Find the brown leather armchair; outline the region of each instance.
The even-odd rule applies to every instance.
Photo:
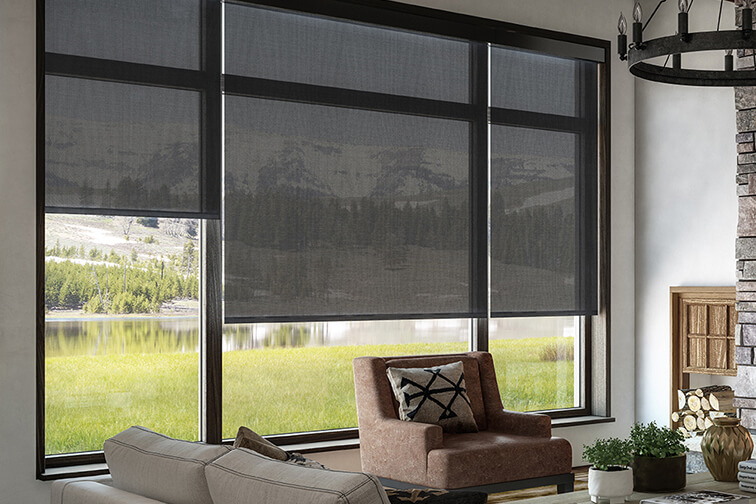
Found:
[[[355,387],[359,428],[362,470],[377,475],[386,486],[401,488],[417,487],[476,490],[491,493],[539,486],[556,485],[559,493],[573,491],[575,478],[571,472],[572,450],[568,440],[551,436],[551,419],[547,415],[512,412],[503,409],[491,355],[485,351],[458,354],[393,357],[361,357],[354,360]],[[438,425],[399,420],[396,402],[386,372],[387,367],[433,367],[459,361],[463,363],[467,391],[479,433],[446,434]]]

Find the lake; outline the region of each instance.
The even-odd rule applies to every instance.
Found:
[[[223,351],[271,348],[390,344],[433,342],[463,342],[469,339],[469,319],[440,319],[436,320],[407,320],[281,324],[252,324],[224,326]],[[148,354],[154,353],[199,352],[199,317],[163,317],[139,317],[47,319],[45,332],[47,357],[62,357],[76,355]],[[576,325],[573,317],[501,319],[491,321],[491,339],[517,339],[529,337],[574,336]]]

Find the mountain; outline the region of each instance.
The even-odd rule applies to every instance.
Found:
[[[465,191],[468,187],[470,161],[467,151],[452,148],[405,145],[395,146],[361,140],[357,143],[331,142],[306,136],[255,131],[231,125],[225,130],[225,180],[227,192],[250,192],[272,190],[297,192],[302,195],[347,198],[377,197],[407,200],[423,200],[435,194]],[[198,194],[197,168],[200,161],[197,124],[172,124],[166,131],[165,124],[117,124],[51,116],[48,121],[47,168],[48,191],[53,194],[59,189],[61,199],[72,198],[74,204],[79,202],[80,195],[70,193],[79,186],[74,181],[85,180],[96,201],[104,191],[115,189],[126,180],[130,186],[141,179],[144,183],[140,190],[158,194],[169,192],[172,197]],[[543,156],[496,154],[491,162],[492,188],[538,182],[572,179],[574,172],[574,159]]]

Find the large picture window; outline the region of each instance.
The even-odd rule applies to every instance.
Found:
[[[135,423],[181,438],[221,443],[244,425],[279,442],[357,437],[351,362],[356,356],[443,353],[488,349],[494,356],[505,408],[521,411],[547,411],[555,417],[592,414],[591,341],[606,335],[606,162],[606,42],[388,2],[337,0],[307,3],[288,1],[165,0],[124,4],[86,0],[47,0],[39,15],[44,15],[39,177],[40,271],[39,372],[38,470],[101,459],[102,441]]]

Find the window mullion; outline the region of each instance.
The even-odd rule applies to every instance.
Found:
[[[489,285],[489,248],[488,239],[489,217],[489,167],[490,153],[488,128],[489,118],[489,48],[487,43],[471,42],[471,102],[475,111],[475,117],[472,123],[471,132],[470,200],[471,208],[470,246],[471,258],[470,264],[471,312],[476,315],[477,327],[473,333],[472,350],[488,351]]]
[[[211,443],[220,443],[222,439],[222,347],[223,325],[222,292],[222,225],[220,220],[205,220],[202,224],[201,242],[202,246],[200,307],[201,329],[200,378],[199,388],[200,400],[200,440]],[[202,168],[200,178],[200,187],[205,197],[202,201],[212,208],[221,208],[221,177],[223,146],[222,94],[221,84],[222,62],[222,13],[220,0],[208,0],[202,4],[203,49],[202,56],[202,67],[205,74],[206,89],[203,95],[201,127]]]
[[[222,330],[221,253],[221,225],[219,220],[203,220],[201,227],[201,238],[200,317],[201,342],[200,363],[200,439],[209,443],[220,443],[222,438]]]

